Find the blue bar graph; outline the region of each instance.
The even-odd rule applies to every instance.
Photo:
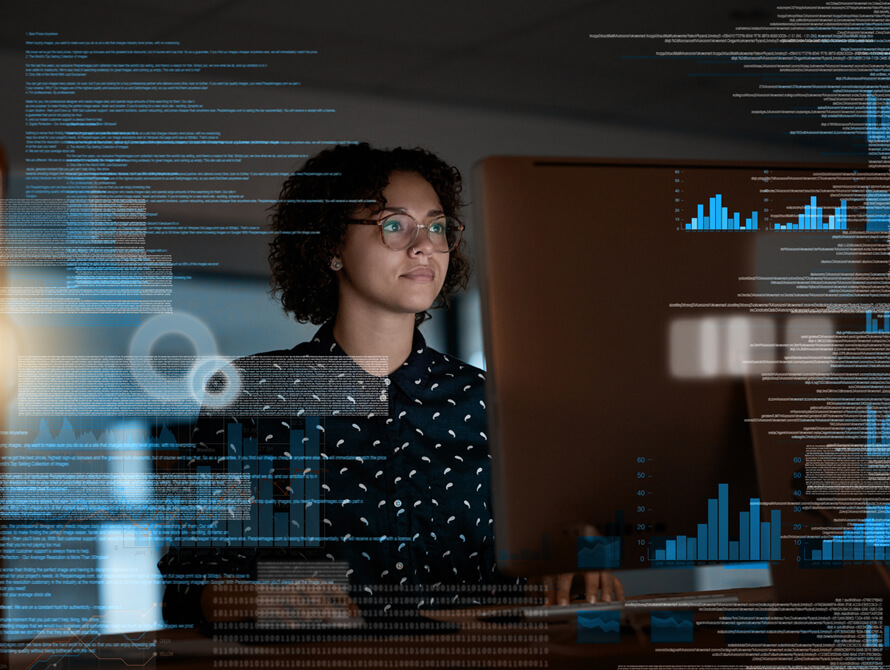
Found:
[[[890,414],[886,414],[879,419],[877,412],[869,404],[866,408],[866,454],[869,459],[885,459],[890,457]]]
[[[750,499],[749,510],[738,512],[738,539],[730,539],[729,484],[718,484],[718,498],[709,499],[707,506],[707,523],[698,523],[696,537],[679,536],[673,537],[653,538],[650,561],[655,568],[709,562],[756,562],[781,560],[781,510],[770,510],[769,521],[761,521],[761,501],[756,498]]]
[[[718,556],[719,560],[724,561],[729,559],[729,504],[728,500],[729,490],[728,484],[718,484],[718,521],[719,545]]]
[[[699,203],[696,207],[696,214],[683,228],[687,231],[756,231],[759,227],[757,211],[752,211],[750,217],[746,217],[742,226],[741,215],[738,211],[730,213],[728,207],[723,205],[723,194],[717,194],[709,198],[707,206]],[[824,230],[848,230],[848,209],[846,200],[841,200],[839,206],[826,210],[818,204],[817,196],[812,195],[795,220],[773,223],[773,230]],[[890,230],[890,194],[877,191],[867,191],[868,223],[867,230]]]
[[[226,433],[228,442],[227,473],[234,479],[243,474],[240,458],[232,455],[234,449],[234,454],[240,454],[242,439],[242,425],[237,423],[228,424]],[[243,546],[243,523],[233,508],[228,513],[227,530],[229,546]]]
[[[243,438],[243,425],[234,422],[227,426],[228,451],[226,471],[233,483],[240,481],[244,483],[243,489],[249,497],[238,509],[230,506],[223,530],[210,538],[216,543],[224,542],[229,546],[319,546],[320,506],[320,486],[319,477],[320,443],[317,417],[307,417],[304,424],[312,429],[291,429],[287,435],[288,443],[280,447],[280,452],[260,454],[256,438]],[[227,497],[234,498],[239,492],[228,492]]]
[[[289,514],[282,512],[274,512],[274,544],[277,546],[288,546],[289,542]]]
[[[760,532],[759,528],[760,520],[760,503],[759,499],[753,498],[750,501],[750,513],[749,517],[750,525],[750,556],[760,558]]]
[[[697,557],[699,561],[707,561],[708,541],[707,524],[697,524],[697,529],[698,527],[697,542],[698,553]]]
[[[890,141],[890,103],[885,102],[879,104],[877,97],[870,91],[868,90],[866,104],[866,120],[867,140],[871,143],[882,143]]]
[[[811,196],[809,204],[804,206],[804,212],[799,214],[796,222],[774,223],[774,230],[847,230],[847,200],[841,200],[839,207],[834,208],[833,214],[829,215],[827,221],[823,220],[823,208],[817,205],[817,196]]]
[[[210,534],[213,516],[212,511],[210,486],[211,470],[210,466],[197,466],[196,505],[195,546],[210,546],[211,542]]]
[[[708,499],[708,556],[716,558],[718,555],[718,516],[718,499]]]
[[[867,189],[866,194],[866,232],[885,232],[890,231],[890,193],[882,191]]]
[[[860,522],[853,522],[839,534],[825,538],[802,538],[799,557],[801,567],[836,567],[846,563],[869,563],[873,561],[886,561],[890,556],[890,531],[890,504],[866,506],[865,518]]]
[[[249,546],[257,546],[259,535],[259,526],[260,520],[259,515],[258,492],[259,484],[258,443],[256,438],[247,438],[242,440],[242,470],[244,477],[250,481],[250,513],[249,520],[245,521],[244,528],[245,543]]]
[[[263,546],[274,546],[274,525],[273,521],[274,489],[274,482],[270,459],[266,458],[259,461],[262,466],[258,476],[256,500],[259,520],[258,546]]]
[[[890,647],[890,626],[883,626],[883,640],[878,631],[874,630],[871,624],[866,624],[865,646],[873,648],[886,648]]]
[[[290,434],[290,442],[289,451],[292,457],[292,465],[290,469],[290,484],[294,500],[305,500],[305,483],[304,470],[314,467],[318,464],[308,464],[306,458],[306,449],[304,439],[304,431],[298,430],[292,430]],[[294,544],[303,545],[305,542],[306,504],[291,504],[289,511],[289,536],[296,540]]]
[[[885,311],[883,314],[883,325],[879,325],[879,321],[877,316],[873,316],[871,311],[869,309],[866,313],[866,332],[873,333],[890,333],[890,312]]]
[[[320,467],[320,432],[317,428],[319,419],[315,417],[307,417],[305,422],[306,428],[306,448],[304,454],[305,462],[314,474],[310,477],[305,477],[305,498],[307,502],[305,508],[305,544],[309,546],[321,546],[320,531],[320,482],[318,474]]]
[[[705,204],[697,204],[697,214],[690,222],[685,224],[684,230],[706,231],[717,230],[757,230],[757,211],[752,212],[751,217],[746,217],[744,226],[740,225],[740,213],[736,211],[729,215],[729,208],[723,205],[722,194],[717,194],[710,198],[707,207],[707,215],[705,215]]]

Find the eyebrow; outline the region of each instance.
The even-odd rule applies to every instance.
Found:
[[[381,211],[390,211],[396,213],[407,213],[407,209],[403,207],[391,207],[387,206]],[[426,217],[432,217],[440,215],[444,215],[444,211],[440,209],[432,209],[427,212]]]

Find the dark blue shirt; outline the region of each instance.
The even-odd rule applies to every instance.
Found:
[[[419,331],[415,330],[411,353],[403,365],[385,379],[389,415],[328,416],[317,426],[306,425],[306,430],[323,430],[321,451],[322,499],[335,502],[321,504],[321,531],[326,539],[319,551],[325,559],[348,562],[352,593],[364,596],[363,602],[385,608],[397,593],[401,603],[412,602],[414,607],[441,607],[482,601],[500,585],[518,585],[522,582],[498,574],[495,564],[483,371],[429,348]],[[239,548],[172,549],[158,565],[172,583],[165,596],[168,621],[197,616],[201,575],[232,574],[255,578],[257,557],[308,557],[308,552],[243,547]],[[345,356],[333,338],[332,325],[328,322],[312,339],[289,350],[267,352],[259,356]],[[225,453],[221,419],[204,418],[192,435],[197,447],[213,453]],[[192,585],[176,577],[197,576]],[[171,617],[170,606],[185,614]]]

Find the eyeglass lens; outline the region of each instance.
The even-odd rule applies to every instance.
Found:
[[[381,225],[384,243],[393,250],[405,250],[414,243],[419,233],[417,224],[413,218],[407,215],[398,214],[387,217]],[[439,252],[446,252],[452,250],[460,241],[461,233],[459,221],[446,217],[433,220],[426,227],[429,238],[434,249]]]

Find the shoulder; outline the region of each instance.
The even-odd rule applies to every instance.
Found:
[[[311,355],[316,352],[313,350],[316,349],[313,342],[302,342],[289,349],[281,349],[259,352],[243,357],[237,360],[258,358],[275,357],[298,356]]]
[[[430,349],[430,357],[440,371],[450,373],[464,377],[485,381],[485,371],[454,356],[442,353],[434,349]]]
[[[425,361],[431,383],[438,383],[443,386],[458,387],[465,391],[471,388],[483,390],[486,378],[485,371],[458,358],[429,348]]]
[[[331,324],[324,324],[315,334],[311,340],[302,342],[289,349],[279,349],[260,352],[243,357],[237,360],[243,360],[300,356],[327,356],[341,354],[333,338]]]

